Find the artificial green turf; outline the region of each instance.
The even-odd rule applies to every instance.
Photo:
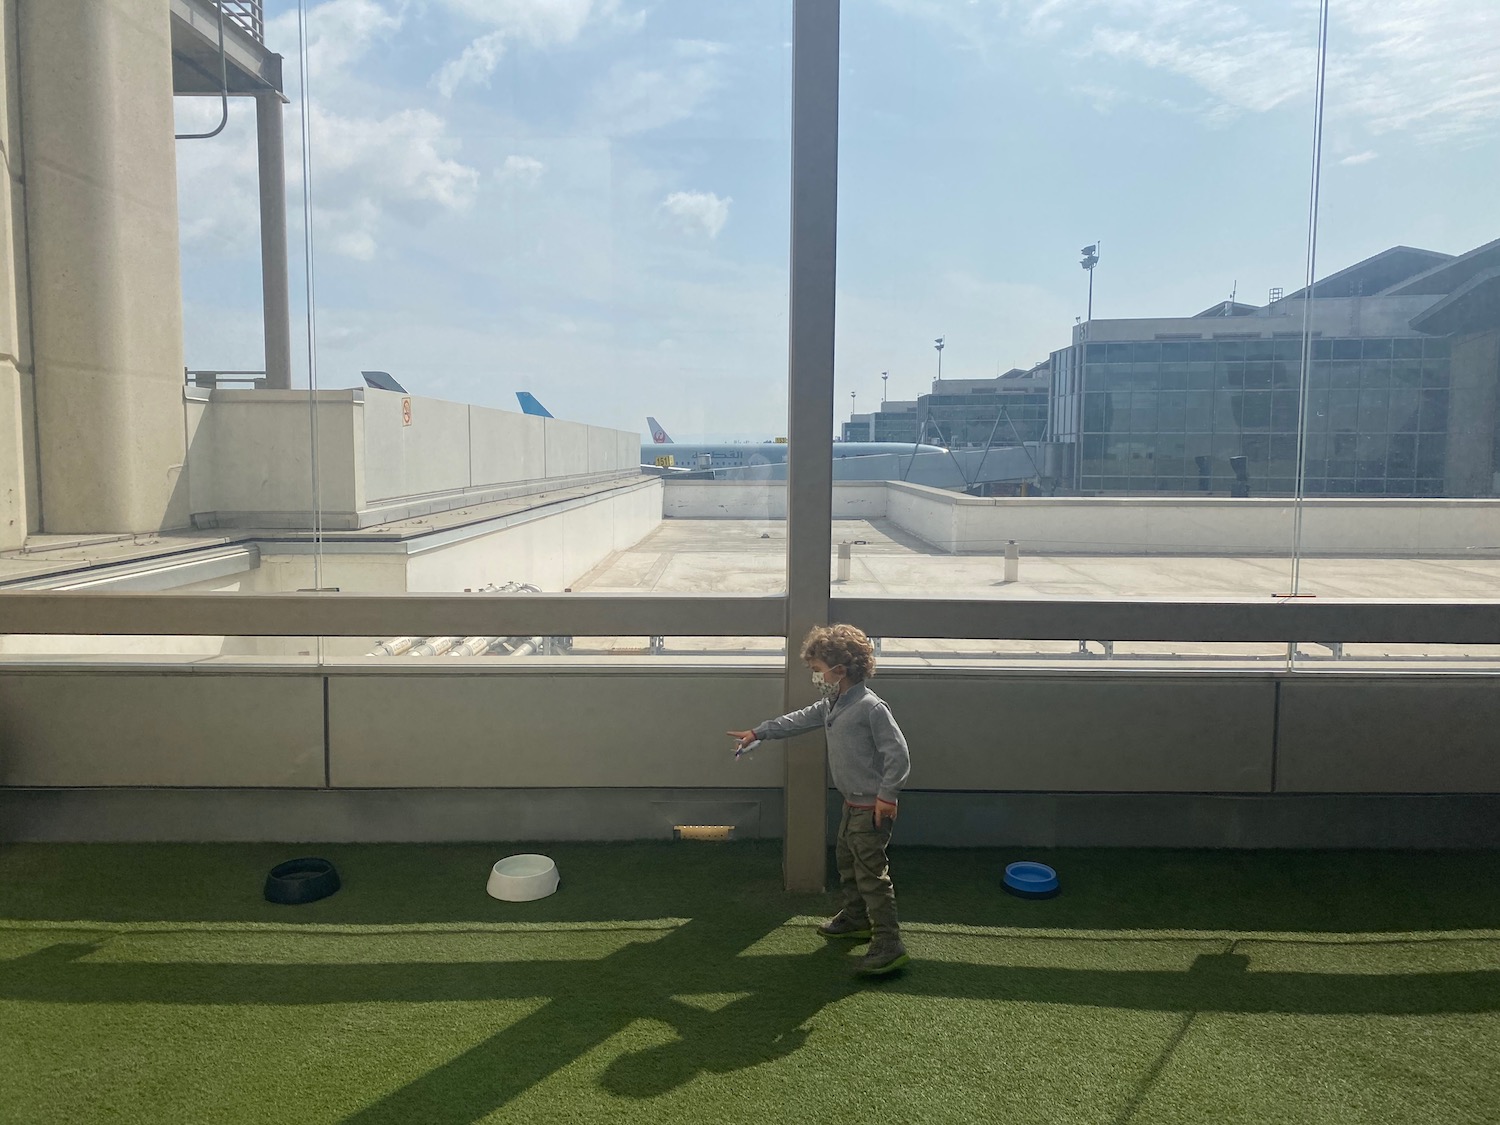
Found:
[[[270,845],[0,847],[0,1122],[266,1122],[446,1125],[471,1122],[694,1121],[1133,1123],[1500,1123],[1500,854],[1029,851],[1059,868],[1065,893],[1054,901],[1020,902],[997,889],[1006,851],[897,849],[893,864],[914,963],[900,975],[872,984],[849,975],[862,945],[825,942],[810,929],[827,900],[781,892],[776,844],[546,845],[564,876],[560,892],[535,904],[496,903],[482,893],[489,864],[517,846],[331,846],[309,849],[338,863],[345,889],[308,907],[272,907],[259,894],[268,867],[303,850]]]

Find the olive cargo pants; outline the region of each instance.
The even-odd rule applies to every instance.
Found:
[[[894,824],[888,819],[883,827],[876,828],[873,808],[852,807],[846,804],[843,809],[836,845],[836,861],[840,878],[841,910],[852,920],[868,919],[875,936],[899,937],[899,926],[892,880],[890,876],[887,852]]]

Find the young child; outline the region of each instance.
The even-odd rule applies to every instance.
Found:
[[[827,938],[869,938],[869,948],[857,967],[862,975],[879,975],[895,971],[910,960],[901,939],[887,852],[896,818],[899,790],[909,774],[909,754],[906,741],[889,708],[865,683],[875,672],[874,648],[866,635],[853,626],[839,624],[812,629],[803,644],[802,655],[822,696],[819,702],[746,731],[730,731],[741,751],[757,740],[785,739],[823,727],[826,735],[830,773],[845,802],[837,839],[836,856],[841,885],[841,910],[817,929]]]

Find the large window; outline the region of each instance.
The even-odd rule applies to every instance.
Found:
[[[803,86],[800,106],[837,114],[837,220],[793,228],[794,2],[485,4],[464,0],[272,0],[254,26],[174,25],[175,143],[134,147],[152,187],[88,215],[98,275],[130,299],[69,305],[70,223],[27,197],[29,315],[16,317],[15,394],[12,518],[0,576],[7,589],[668,599],[787,596],[790,430],[811,404],[788,401],[792,325],[829,328],[825,307],[791,307],[793,262],[836,237],[836,288],[829,584],[837,598],[912,600],[1494,597],[1500,569],[1490,528],[1500,483],[1500,355],[1492,185],[1499,101],[1486,92],[1500,49],[1487,19],[1455,21],[1431,4],[1392,17],[1348,0],[1319,4],[1226,0],[1210,12],[1191,5],[844,3],[837,81]],[[240,638],[9,637],[6,655],[345,660],[404,655],[776,654],[763,618],[719,639],[632,618],[616,632],[532,629],[515,635]],[[1125,655],[1111,638],[882,638],[890,656]],[[89,151],[23,114],[27,152],[90,183]],[[1143,648],[1136,655],[1287,659],[1285,642],[1228,649]],[[181,262],[140,257],[128,278],[108,271],[174,221]],[[830,394],[812,347],[803,356],[821,427]]]

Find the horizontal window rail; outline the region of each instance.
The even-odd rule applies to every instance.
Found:
[[[639,597],[599,594],[533,595],[494,597],[472,594],[377,595],[331,592],[250,595],[230,594],[6,592],[0,595],[0,635],[397,636],[401,635],[784,636],[786,629],[786,598],[778,596]],[[1000,600],[833,598],[831,618],[856,624],[872,636],[1004,640],[1500,644],[1500,602],[1382,601],[1313,598],[1188,600],[1012,599]]]
[[[1000,600],[833,598],[833,617],[859,626],[872,636],[972,639],[1222,642],[1226,643],[1301,642],[1452,644],[1500,644],[1500,602],[1386,601],[1312,598],[1276,598],[1189,600],[1004,599]]]
[[[0,635],[143,635],[265,636],[269,637],[442,635],[715,636],[779,636],[785,634],[785,600],[777,596],[643,598],[581,594],[545,595],[423,594],[377,595],[333,592],[306,592],[291,594],[108,594],[19,592],[0,594]]]

